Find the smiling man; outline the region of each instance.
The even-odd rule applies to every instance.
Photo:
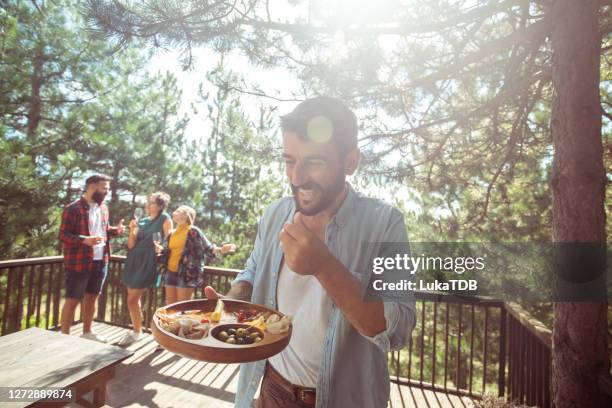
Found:
[[[66,296],[61,314],[61,331],[65,334],[69,334],[77,305],[81,304],[83,323],[83,333],[80,337],[100,342],[106,342],[105,338],[92,331],[92,323],[95,311],[96,300],[102,289],[106,277],[111,248],[109,238],[123,234],[125,230],[122,219],[116,227],[109,224],[109,214],[108,209],[104,202],[110,189],[110,177],[100,174],[95,174],[86,179],[84,193],[80,198],[64,208],[60,229],[59,238],[63,245],[64,263],[66,279]]]
[[[257,407],[386,407],[389,394],[389,377],[385,353],[407,344],[415,321],[414,298],[394,301],[364,301],[364,292],[372,272],[372,260],[379,255],[370,243],[392,242],[407,243],[406,230],[401,212],[379,200],[368,198],[356,192],[345,180],[357,170],[360,154],[357,145],[357,118],[342,101],[329,97],[318,97],[301,102],[292,112],[282,118],[283,156],[293,196],[281,199],[268,208],[260,222],[254,249],[245,268],[234,281],[227,297],[252,301],[293,316],[293,330],[290,344],[280,353],[267,360],[241,365],[236,407],[250,407],[260,381],[263,377]],[[206,294],[210,299],[219,296],[211,287],[206,287]]]

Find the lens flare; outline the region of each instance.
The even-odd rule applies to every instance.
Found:
[[[307,129],[307,135],[310,140],[317,143],[325,143],[331,140],[334,129],[333,125],[330,119],[324,116],[315,116],[308,122]]]

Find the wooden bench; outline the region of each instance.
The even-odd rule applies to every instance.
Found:
[[[131,356],[133,352],[117,347],[37,328],[32,328],[0,337],[0,387],[56,387],[66,390],[73,389],[75,400],[79,405],[101,407],[106,404],[106,383],[114,377],[116,365]],[[48,407],[65,406],[67,402],[30,401],[10,401],[10,407]],[[9,402],[9,389],[3,388],[0,392],[0,402]],[[92,403],[83,397],[93,391]]]

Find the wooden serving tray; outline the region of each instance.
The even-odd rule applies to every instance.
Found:
[[[180,337],[162,329],[158,317],[154,315],[151,327],[154,339],[167,350],[181,356],[197,360],[216,363],[240,363],[257,361],[266,359],[282,351],[289,343],[292,331],[292,325],[287,333],[273,334],[264,331],[263,339],[259,342],[246,345],[229,344],[215,338],[213,333],[230,328],[247,327],[247,324],[237,323],[225,323],[211,324],[208,335],[200,340],[192,340]],[[205,312],[212,312],[215,308],[217,300],[200,299],[176,303],[163,307],[170,313],[198,310]],[[237,300],[223,299],[225,306],[225,312],[236,312],[241,309],[255,310],[261,312],[273,312],[282,317],[282,313],[253,303]]]

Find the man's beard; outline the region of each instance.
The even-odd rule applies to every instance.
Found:
[[[107,194],[106,193],[102,193],[98,191],[95,191],[92,195],[92,200],[98,204],[99,205],[101,205],[104,201],[106,197]]]
[[[296,210],[305,215],[312,216],[321,212],[330,207],[339,194],[345,187],[345,180],[343,175],[339,175],[328,189],[325,189],[317,183],[310,181],[298,186],[291,185],[291,187],[296,207]],[[305,208],[300,202],[299,193],[299,189],[311,190],[318,194],[319,196],[318,202],[315,202],[313,206],[309,208]]]

